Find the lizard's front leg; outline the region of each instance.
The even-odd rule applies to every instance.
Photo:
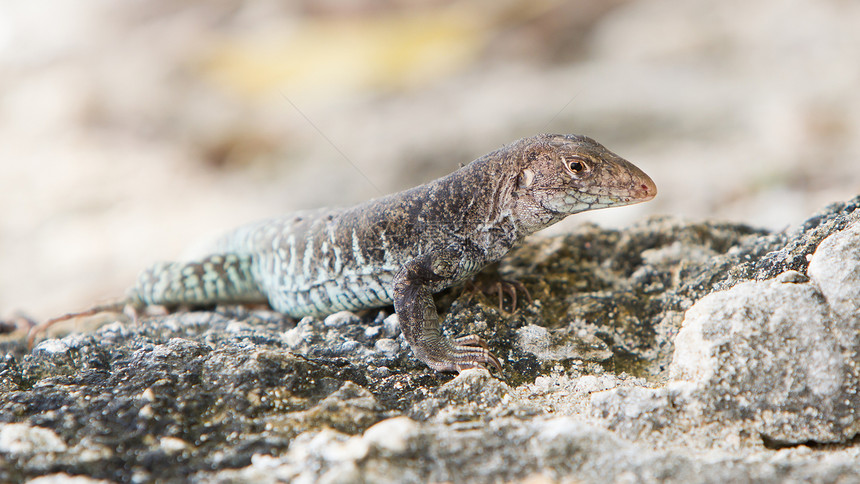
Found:
[[[501,372],[501,365],[498,359],[490,353],[486,342],[477,335],[469,335],[452,340],[442,335],[439,319],[432,296],[432,288],[456,277],[462,254],[455,250],[440,250],[423,255],[407,262],[394,278],[394,307],[400,321],[401,329],[415,356],[432,368],[438,371],[459,371],[489,363]]]

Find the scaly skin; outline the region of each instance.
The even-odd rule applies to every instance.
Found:
[[[224,236],[204,259],[195,262],[159,264],[144,272],[124,302],[135,305],[200,305],[220,303],[268,302],[274,309],[294,317],[326,315],[341,310],[354,310],[394,304],[404,335],[416,357],[438,371],[457,371],[485,364],[501,369],[499,361],[490,353],[485,342],[474,334],[453,340],[443,337],[432,294],[469,278],[487,264],[499,260],[525,237],[574,213],[647,201],[656,195],[656,186],[645,173],[587,137],[572,135],[541,135],[517,141],[486,155],[448,175],[424,185],[347,208],[303,212],[242,227]]]

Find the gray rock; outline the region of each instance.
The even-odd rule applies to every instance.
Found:
[[[857,329],[860,329],[860,270],[860,223],[855,222],[847,228],[828,237],[818,246],[809,263],[808,273],[823,294],[829,306],[839,318],[843,319],[854,325],[855,331],[849,333],[844,336],[857,336]]]
[[[857,339],[860,317],[856,310],[860,293],[860,239],[855,224],[824,239],[812,258],[809,268],[811,283],[796,283],[797,277],[739,284],[731,289],[706,296],[690,309],[676,340],[671,372],[673,378],[692,382],[686,404],[697,407],[703,419],[748,421],[767,440],[786,443],[817,442],[845,442],[860,433],[860,377]]]
[[[793,284],[766,281],[741,284],[727,291],[709,295],[690,309],[676,341],[675,357],[671,369],[673,377],[694,382],[686,404],[696,406],[704,419],[747,420],[767,439],[789,443],[812,442],[843,442],[853,437],[860,429],[857,412],[860,407],[860,380],[856,365],[856,349],[843,346],[845,342],[838,334],[850,331],[835,319],[817,289],[812,284]]]

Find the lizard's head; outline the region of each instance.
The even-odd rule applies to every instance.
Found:
[[[595,141],[585,136],[571,135],[542,135],[526,139],[517,182],[517,192],[535,209],[541,208],[551,213],[561,216],[594,209],[633,204],[653,199],[657,192],[656,186],[649,176],[632,164],[611,152]]]

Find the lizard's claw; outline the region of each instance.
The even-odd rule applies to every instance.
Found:
[[[501,373],[502,369],[500,361],[489,351],[489,347],[485,340],[476,335],[472,334],[458,338],[453,341],[455,351],[453,358],[456,369],[459,371],[487,364],[491,365]]]

